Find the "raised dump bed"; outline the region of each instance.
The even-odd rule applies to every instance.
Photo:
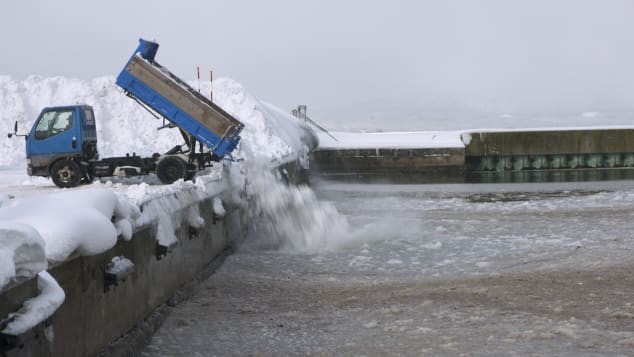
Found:
[[[211,149],[214,155],[220,158],[233,150],[239,141],[239,134],[244,125],[228,113],[198,92],[155,60],[159,45],[157,43],[140,39],[139,46],[117,78],[116,83],[130,95],[161,115],[175,125],[198,141]]]

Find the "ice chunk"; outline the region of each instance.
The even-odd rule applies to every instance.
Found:
[[[213,200],[213,210],[215,215],[219,217],[223,217],[224,216],[226,212],[223,206],[222,201],[219,197],[215,197]]]
[[[119,279],[123,278],[129,274],[134,270],[134,263],[125,257],[123,256],[114,256],[111,260],[106,267],[106,273],[108,274],[115,275]]]

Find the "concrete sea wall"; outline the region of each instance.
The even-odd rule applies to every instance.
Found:
[[[373,149],[319,149],[313,152],[311,158],[311,174],[325,178],[361,180],[374,177],[394,182],[486,182],[603,180],[634,178],[634,129],[586,129],[581,130],[476,131],[462,133],[464,148],[402,149],[377,148]]]
[[[465,147],[465,160],[468,172],[483,171],[561,170],[572,169],[595,169],[628,168],[634,167],[634,129],[590,129],[584,130],[485,132],[479,132],[469,133],[468,143]]]
[[[375,149],[320,149],[312,152],[310,165],[312,175],[322,175],[326,177],[350,178],[354,179],[362,177],[389,177],[393,179],[400,177],[407,178],[413,175],[425,180],[429,181],[464,177],[464,149],[458,148],[443,148],[433,149],[421,148],[405,149],[377,148]]]

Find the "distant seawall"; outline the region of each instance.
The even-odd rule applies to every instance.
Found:
[[[463,147],[425,148],[425,143],[421,142],[419,147],[399,148],[379,147],[368,149],[366,142],[363,148],[346,147],[334,148],[320,148],[311,154],[311,173],[322,177],[340,179],[381,179],[423,182],[467,182],[546,181],[550,180],[569,181],[588,179],[634,178],[634,129],[573,129],[567,130],[481,131],[463,132],[461,136]]]
[[[315,175],[346,180],[358,180],[388,178],[392,181],[415,179],[428,182],[460,180],[464,175],[464,164],[465,160],[463,148],[414,148],[408,149],[398,148],[352,149],[318,149],[311,154],[311,173]]]

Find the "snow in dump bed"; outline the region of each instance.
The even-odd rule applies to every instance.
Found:
[[[17,336],[27,331],[51,316],[62,304],[65,299],[65,294],[63,290],[56,281],[48,272],[45,271],[38,274],[38,288],[39,294],[35,297],[25,301],[22,308],[17,312],[8,316],[13,319],[1,333]]]
[[[319,149],[370,149],[383,148],[402,149],[425,148],[463,148],[465,144],[461,140],[461,132],[457,131],[423,131],[419,132],[387,132],[365,133],[337,132],[329,132],[335,139],[322,132],[318,132],[319,144]]]

